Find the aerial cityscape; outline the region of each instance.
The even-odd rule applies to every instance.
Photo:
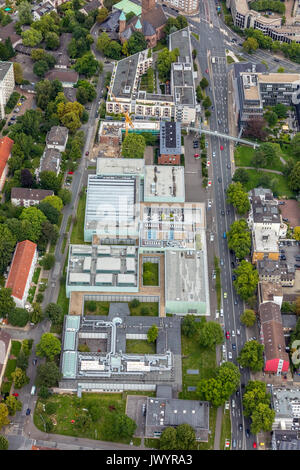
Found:
[[[162,463],[152,451],[180,453],[167,464],[189,464],[189,451],[265,451],[300,450],[300,0],[0,0],[0,450],[101,450],[109,453],[107,464],[140,465],[140,451],[149,456],[148,466]]]

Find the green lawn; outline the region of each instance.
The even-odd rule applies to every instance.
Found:
[[[126,353],[147,354],[155,354],[156,350],[155,345],[155,343],[150,343],[149,344],[147,340],[126,340]]]
[[[160,440],[159,439],[149,438],[145,438],[144,440],[144,444],[146,448],[150,448],[159,449],[159,444]]]
[[[34,413],[34,423],[37,428],[44,432],[43,422],[41,415],[45,420],[46,416],[39,403],[44,404],[47,402],[54,402],[57,406],[56,412],[52,416],[52,420],[57,423],[53,430],[54,434],[59,434],[91,439],[108,440],[112,440],[108,433],[108,429],[110,426],[112,414],[117,412],[121,413],[125,413],[126,399],[126,394],[111,394],[83,393],[81,400],[76,395],[53,395],[47,400],[38,400]],[[101,409],[100,417],[96,422],[92,422],[90,426],[81,431],[79,431],[71,420],[76,420],[79,411],[88,407],[89,402],[97,402]],[[130,440],[125,438],[118,441],[129,445]]]
[[[200,379],[207,379],[213,377],[216,369],[216,354],[215,349],[211,350],[200,346],[197,340],[197,335],[191,338],[181,335],[182,361],[182,392],[179,393],[179,398],[186,399],[197,399],[196,392],[191,392],[187,391],[187,386],[196,386]],[[199,369],[199,375],[193,375],[187,374],[187,369]]]
[[[72,244],[84,244],[84,221],[85,215],[86,195],[85,188],[83,188],[78,203],[76,218],[74,223],[72,232],[70,240]]]
[[[266,173],[262,171],[252,170],[246,170],[249,176],[249,181],[243,185],[247,191],[251,191],[250,190],[259,186],[259,182],[261,175],[265,173],[270,175],[270,181],[275,184],[270,184],[272,190],[277,192],[277,197],[281,197],[285,196],[289,198],[293,196],[293,192],[290,189],[288,185],[288,181],[285,176],[282,175]]]
[[[41,268],[39,267],[35,269],[32,279],[32,282],[36,284],[38,283],[39,277],[41,270]]]
[[[143,285],[146,286],[158,286],[159,284],[159,263],[156,263],[147,262],[143,263]]]
[[[244,146],[237,146],[235,153],[235,162],[236,166],[240,166],[253,167],[252,161],[255,151],[252,147]],[[270,169],[278,171],[282,171],[284,166],[280,160],[279,156],[283,156],[279,144],[271,144],[276,147],[277,153],[277,157],[273,160],[271,164],[266,165],[264,168],[266,169]]]
[[[17,357],[19,355],[22,345],[23,344],[19,341],[14,341],[13,339],[12,344],[10,354]]]
[[[225,440],[227,439],[231,441],[231,426],[230,411],[228,410],[224,410],[223,408],[224,413],[223,414],[221,431],[220,442],[220,450],[224,450],[225,448]]]

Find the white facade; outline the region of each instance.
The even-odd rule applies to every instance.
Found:
[[[198,12],[199,6],[199,1],[197,0],[162,0],[162,4],[174,9],[178,10],[178,12],[182,12],[184,14],[190,14]]]
[[[13,63],[5,62],[0,62],[0,74],[1,72],[1,68],[2,64],[5,69],[8,67],[7,71],[3,69],[3,76],[1,80],[0,81],[0,119],[3,119],[5,116],[5,106],[10,96],[14,89],[15,85],[14,72],[13,67]],[[8,64],[10,64],[9,68]]]

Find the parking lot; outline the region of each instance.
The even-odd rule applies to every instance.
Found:
[[[127,396],[126,409],[126,415],[135,421],[137,425],[135,436],[144,436],[145,430],[145,425],[146,417],[145,415],[147,398],[146,396],[132,395]],[[143,413],[143,404],[145,410]]]
[[[17,102],[22,104],[21,105],[21,106],[16,105],[14,109],[10,114],[6,115],[6,119],[7,121],[5,127],[5,128],[8,127],[8,123],[11,119],[12,118],[16,118],[12,121],[16,122],[17,117],[22,115],[28,110],[33,108],[33,105],[34,95],[23,91],[21,88],[17,87],[15,89],[16,92],[20,93],[20,99],[22,95],[26,98],[23,102],[19,101]],[[19,112],[18,113],[14,113],[14,111],[17,107],[19,108]]]
[[[282,217],[288,219],[288,223],[289,223],[291,227],[299,226],[300,224],[300,209],[298,201],[290,199],[291,200],[279,200],[279,202],[283,202],[285,203],[279,206],[281,213]]]

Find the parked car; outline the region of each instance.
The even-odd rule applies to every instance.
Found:
[[[232,275],[232,279],[233,281],[236,280],[236,275]]]
[[[243,427],[241,423],[239,425],[239,431],[241,432],[243,429]]]
[[[250,430],[248,429],[246,429],[246,437],[249,438],[250,436]]]
[[[229,331],[226,331],[226,339],[230,339],[230,335]]]
[[[253,448],[256,449],[257,447],[257,445],[255,441],[253,443]]]
[[[69,171],[68,173],[69,175],[73,175],[75,173],[73,171]]]
[[[236,344],[234,343],[232,343],[232,348],[235,352],[236,348]]]
[[[232,359],[232,354],[230,350],[228,353],[228,358],[231,359]]]
[[[20,395],[16,392],[12,394],[12,396],[17,397]]]

